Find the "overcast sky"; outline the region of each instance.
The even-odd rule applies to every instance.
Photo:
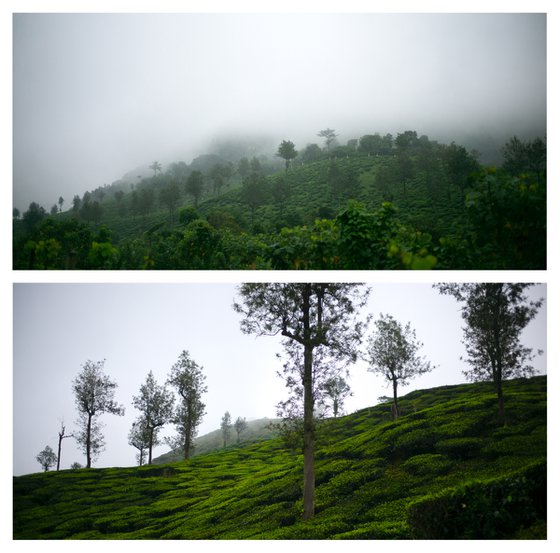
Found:
[[[188,161],[203,152],[211,138],[227,133],[270,134],[273,140],[292,139],[298,148],[317,140],[316,132],[327,127],[336,129],[342,142],[368,133],[416,130],[433,138],[443,136],[460,141],[464,134],[505,137],[513,135],[543,136],[546,131],[546,14],[340,14],[315,13],[143,14],[25,14],[13,17],[13,115],[14,205],[24,212],[31,201],[39,201],[48,211],[62,194],[68,209],[73,196],[119,179],[124,173],[157,160],[164,163],[180,160]]]
[[[127,436],[132,423],[139,415],[130,402],[151,369],[159,383],[163,383],[182,350],[188,350],[207,376],[208,393],[203,397],[207,413],[200,427],[200,435],[219,428],[221,418],[227,409],[235,420],[239,416],[249,419],[275,416],[275,404],[287,397],[284,382],[275,374],[282,364],[275,356],[282,351],[279,338],[243,335],[239,326],[240,316],[231,309],[237,293],[234,284],[15,284],[14,289],[14,368],[13,377],[14,441],[14,475],[41,471],[34,457],[48,444],[56,451],[60,421],[64,420],[68,431],[75,429],[76,412],[71,386],[85,361],[106,359],[105,372],[118,383],[116,398],[126,409],[125,417],[103,415],[100,420],[105,423],[106,450],[93,466],[131,466],[135,464],[135,449],[128,445]],[[466,382],[461,372],[466,367],[459,359],[463,352],[459,304],[449,296],[442,296],[428,284],[373,284],[369,303],[363,314],[389,313],[404,324],[409,321],[424,345],[422,352],[438,368],[401,389],[400,395],[415,389]],[[367,371],[364,362],[351,366],[349,382],[355,395],[344,403],[347,413],[376,404],[378,396],[391,394],[385,382]],[[526,344],[545,351],[534,363],[541,373],[546,373],[546,302],[535,320],[531,322],[523,338]],[[67,469],[75,461],[85,464],[84,456],[71,438],[63,442],[61,466]],[[540,285],[531,289],[531,297],[546,297],[546,286]],[[154,457],[169,450],[165,445],[155,448]],[[174,434],[170,424],[161,435]]]

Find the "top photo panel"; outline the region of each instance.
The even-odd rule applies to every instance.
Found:
[[[546,269],[546,31],[546,14],[386,14],[374,13],[352,14],[22,14],[13,15],[13,269],[134,270],[534,270]]]

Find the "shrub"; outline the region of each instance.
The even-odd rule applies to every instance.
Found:
[[[478,438],[470,438],[464,437],[462,438],[451,438],[437,442],[435,446],[436,451],[440,454],[446,455],[454,459],[465,459],[477,457],[480,450],[485,443],[485,440]]]
[[[401,465],[411,475],[422,476],[444,474],[448,472],[453,465],[453,464],[446,456],[439,454],[422,454],[411,457]]]
[[[483,482],[475,482],[427,497],[411,504],[408,510],[408,520],[413,538],[424,539],[497,539],[510,537],[522,528],[532,526],[535,522],[546,518],[546,462],[541,461],[508,476]]]

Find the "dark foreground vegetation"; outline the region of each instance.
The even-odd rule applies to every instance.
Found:
[[[546,269],[546,144],[540,139],[525,143],[514,137],[503,148],[504,163],[499,168],[480,165],[477,155],[456,144],[442,144],[409,130],[395,136],[366,135],[343,146],[322,148],[313,143],[297,153],[292,142],[283,141],[275,157],[236,158],[230,149],[197,158],[189,165],[183,162],[171,163],[164,173],[159,162],[152,163],[153,176],[114,183],[73,198],[72,207],[62,212],[63,198],[51,208],[50,215],[34,202],[24,214],[14,209],[14,269],[486,269]]]
[[[312,520],[302,521],[302,454],[285,447],[280,438],[236,445],[180,462],[131,468],[84,469],[42,473],[14,478],[14,538],[19,539],[142,539],[465,539],[546,539],[546,376],[504,382],[508,414],[505,426],[497,420],[495,391],[490,383],[465,384],[412,392],[400,399],[401,418],[393,422],[389,404],[381,404],[348,416],[325,421],[319,428],[320,438],[316,454],[316,515]]]

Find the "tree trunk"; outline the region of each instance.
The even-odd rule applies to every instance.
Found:
[[[92,416],[88,415],[87,431],[86,436],[86,468],[91,468],[91,428]]]
[[[150,428],[149,442],[148,453],[148,465],[152,465],[152,453],[153,441],[153,437],[154,429]]]
[[[393,407],[392,412],[393,416],[393,420],[397,420],[399,416],[399,411],[397,395],[397,385],[398,387],[397,379],[393,379],[392,381],[393,385]]]
[[[55,470],[59,471],[60,467],[61,448],[62,438],[63,440],[63,434],[62,436],[59,432],[58,450],[57,461],[57,469]]]
[[[303,502],[304,511],[303,516],[304,520],[308,520],[314,516],[314,489],[315,485],[314,462],[315,433],[313,411],[314,404],[313,393],[313,384],[312,380],[313,376],[312,368],[313,358],[313,345],[311,341],[310,314],[310,308],[311,286],[308,285],[303,295],[303,303],[302,308],[304,332],[304,372],[303,377],[304,399],[304,418],[303,422],[304,440],[304,479]],[[318,332],[322,331],[318,327]]]
[[[315,430],[314,426],[313,413],[312,378],[312,350],[310,346],[305,346],[304,359],[304,460],[304,487],[303,500],[304,512],[303,516],[304,520],[308,520],[314,516],[314,488],[315,484],[314,465]]]

